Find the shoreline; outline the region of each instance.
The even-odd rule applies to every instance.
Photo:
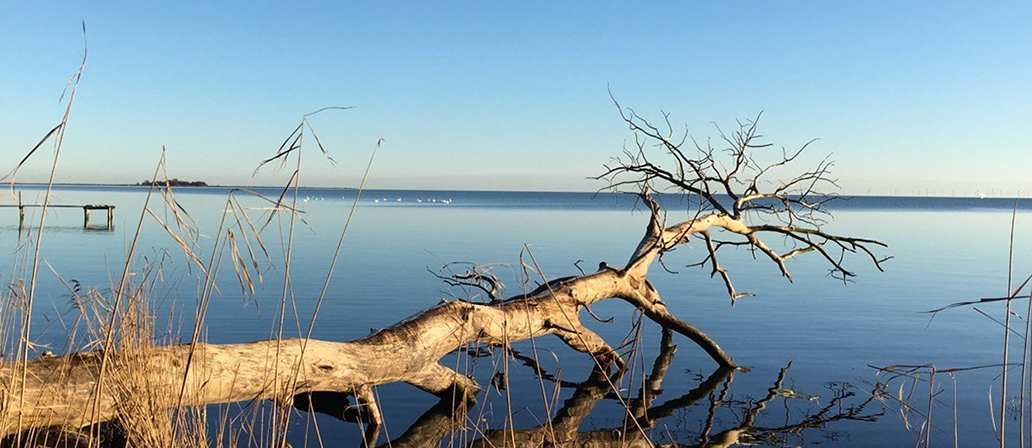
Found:
[[[532,190],[488,190],[466,189],[431,189],[393,188],[366,188],[365,191],[457,192],[472,193],[528,193],[551,194],[635,194],[630,192]],[[839,199],[847,201],[851,198],[945,199],[959,199],[1016,200],[1021,201],[1032,200],[1032,197],[996,196],[951,196],[947,195],[937,196],[930,195],[850,194],[838,194]],[[257,189],[283,189],[283,185],[224,185],[214,184],[202,186],[179,186],[173,185],[174,188],[205,189],[230,189],[234,188]],[[54,187],[127,187],[148,188],[148,185],[115,183],[73,183],[63,182],[53,184]],[[320,190],[355,191],[359,189],[352,187],[300,186],[299,189]],[[18,186],[39,187],[46,187],[47,183],[27,182],[14,184]]]

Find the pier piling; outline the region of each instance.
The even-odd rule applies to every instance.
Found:
[[[106,226],[102,229],[107,230],[113,230],[113,223],[114,205],[99,205],[93,204],[79,205],[54,204],[56,205],[48,205],[47,208],[81,208],[83,211],[83,228],[86,229],[90,228],[90,210],[102,210],[106,212]],[[18,228],[21,230],[25,227],[25,214],[27,208],[42,208],[42,205],[36,204],[24,204],[21,193],[19,192],[17,200],[17,204],[9,205],[0,205],[0,208],[18,208],[19,220]]]

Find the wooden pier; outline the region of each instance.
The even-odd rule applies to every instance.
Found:
[[[75,208],[83,210],[83,228],[90,228],[90,210],[102,210],[106,211],[106,225],[105,230],[113,230],[113,217],[115,205],[102,205],[94,204],[78,205],[56,204],[49,204],[46,208]],[[25,216],[25,210],[28,208],[43,208],[41,204],[23,204],[19,193],[18,204],[0,205],[0,208],[18,208],[19,212],[19,229],[24,228]]]

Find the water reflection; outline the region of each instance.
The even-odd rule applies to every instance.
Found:
[[[663,401],[662,383],[667,376],[681,379],[668,373],[677,348],[666,331],[661,342],[661,349],[646,377],[638,380],[640,387],[632,394],[621,395],[614,392],[628,373],[627,368],[609,372],[596,367],[585,381],[578,383],[564,382],[542,370],[529,357],[522,360],[544,379],[560,386],[574,388],[574,392],[546,423],[530,429],[490,428],[479,422],[473,400],[465,401],[451,397],[445,398],[423,413],[402,435],[384,443],[378,443],[381,430],[369,427],[359,447],[412,448],[434,446],[499,447],[649,447],[658,446],[703,447],[804,445],[816,441],[835,440],[841,436],[832,423],[847,421],[872,422],[883,414],[868,409],[874,397],[845,383],[830,383],[827,397],[803,394],[786,387],[786,379],[791,367],[791,361],[772,379],[766,394],[760,398],[735,397],[733,386],[735,376],[744,374],[719,367],[685,394]],[[298,396],[295,405],[302,409],[326,413],[344,420],[361,423],[364,416],[354,407],[349,407],[342,415],[340,403],[347,398],[336,394],[318,394],[311,399]],[[618,404],[623,414],[618,426],[588,429],[594,412],[608,401]],[[677,438],[661,423],[694,406],[705,406],[704,418],[694,422],[679,421],[677,432],[686,436]],[[686,430],[693,425],[696,430]]]
[[[45,228],[48,234],[52,233],[63,234],[108,234],[113,233],[116,228],[114,224],[109,225],[103,224],[91,224],[85,227],[81,225],[63,225],[65,224],[53,225],[48,223]],[[0,234],[14,235],[23,238],[28,235],[34,235],[36,227],[27,226],[20,228],[16,225],[0,225]]]

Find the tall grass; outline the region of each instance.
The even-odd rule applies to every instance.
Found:
[[[260,162],[257,169],[274,162],[293,167],[277,197],[268,197],[248,188],[237,188],[227,195],[217,228],[212,234],[202,229],[178,198],[169,174],[168,154],[163,147],[117,274],[106,286],[83,285],[50,268],[55,279],[69,292],[70,313],[60,313],[60,327],[68,334],[62,353],[89,352],[100,359],[91,406],[82,410],[82,429],[38,428],[19,433],[2,444],[16,448],[43,446],[110,447],[287,447],[293,421],[304,417],[305,434],[314,426],[313,445],[324,446],[318,423],[311,412],[299,415],[296,402],[250,403],[237,410],[230,405],[200,406],[184,404],[192,370],[205,367],[194,364],[197,349],[206,342],[207,315],[229,264],[242,296],[254,300],[272,266],[283,274],[271,335],[278,351],[286,343],[300,343],[302,358],[317,322],[381,140],[377,141],[363,173],[359,189],[344,219],[314,309],[303,326],[292,279],[296,229],[306,224],[298,199],[301,185],[304,149],[314,144],[325,157],[330,158],[309,119],[316,113],[349,108],[327,107],[305,115],[271,157]],[[541,354],[559,359],[531,339],[529,356],[506,341],[499,347],[464,346],[455,355],[455,371],[473,376],[479,358],[490,358],[490,378],[477,406],[456,396],[450,397],[441,443],[462,446],[524,446],[527,439],[559,447],[577,443],[578,434],[579,423],[600,400],[612,400],[620,407],[620,427],[607,430],[624,443],[652,445],[652,438],[664,436],[655,421],[708,398],[709,413],[701,441],[754,438],[770,441],[841,419],[866,420],[865,403],[829,418],[821,416],[783,427],[763,428],[755,420],[775,399],[799,400],[800,394],[782,387],[789,367],[782,369],[767,395],[758,401],[733,403],[727,396],[734,373],[720,369],[686,395],[654,407],[674,349],[669,331],[662,334],[660,354],[649,369],[645,356],[646,339],[642,312],[635,312],[626,338],[616,347],[620,360],[591,358],[594,374],[588,382],[577,383],[564,379],[561,370],[547,372]],[[30,359],[55,355],[37,344],[36,303],[48,209],[69,119],[86,63],[86,51],[69,83],[66,107],[59,123],[24,156],[10,175],[12,192],[16,187],[15,174],[46,142],[55,149],[39,215],[24,231],[25,238],[16,252],[10,282],[0,299],[0,360],[22,362],[21,378],[0,378],[5,399],[25,400],[24,387]],[[181,315],[158,316],[160,290],[170,288],[168,266],[184,261],[198,282],[190,319]],[[510,379],[523,364],[533,370],[543,411],[541,428],[529,431],[518,427]],[[440,275],[450,284],[459,288],[459,300],[489,302],[500,297],[502,285],[484,265],[474,265],[467,273]],[[517,272],[524,293],[551,283],[528,245],[524,247]],[[151,355],[162,346],[182,342],[190,348],[182,374],[156,368]],[[139,244],[145,229],[159,229],[179,255],[160,251],[156,257],[145,257]],[[711,434],[717,409],[731,409],[743,417],[737,427]],[[293,391],[301,380],[300,359],[292,366],[272,365],[273,372],[292,368],[287,384],[272,384],[276,390]],[[86,425],[102,413],[102,397],[113,396],[118,417],[110,422]],[[392,445],[389,424],[363,431],[362,446],[376,446],[382,432]],[[74,359],[69,357],[52,382],[58,388],[71,370]],[[485,425],[496,406],[504,416],[500,431]],[[360,405],[339,414],[360,422],[368,419]],[[279,251],[272,250],[267,229],[280,230]],[[560,404],[563,387],[576,389],[575,398]],[[841,405],[848,394],[840,391],[829,406]],[[23,390],[17,398],[5,391]],[[253,208],[248,200],[265,207]]]
[[[139,236],[146,225],[156,225],[164,231],[197,272],[200,285],[191,327],[190,354],[204,341],[205,318],[223,261],[231,263],[243,294],[255,294],[255,282],[262,283],[262,273],[272,261],[261,232],[283,212],[287,212],[291,232],[283,243],[283,288],[279,324],[275,330],[277,341],[284,340],[284,317],[293,295],[290,291],[290,260],[293,243],[292,231],[298,217],[297,192],[300,185],[302,138],[309,135],[322,153],[328,155],[309,120],[309,113],[277,154],[263,163],[295,157],[298,165],[278,199],[271,199],[247,188],[235,189],[229,194],[218,230],[214,235],[207,261],[202,261],[201,233],[189,212],[177,200],[169,179],[165,149],[161,153],[119,274],[108,288],[91,288],[55,275],[68,289],[75,320],[64,328],[68,331],[65,353],[93,351],[100,359],[92,407],[83,410],[83,422],[97,420],[102,396],[115,396],[120,418],[112,422],[87,426],[81,431],[54,428],[22,431],[3,444],[18,448],[42,445],[68,445],[92,447],[124,443],[134,446],[235,446],[240,442],[268,441],[268,446],[285,446],[289,408],[277,405],[268,415],[271,423],[264,427],[259,422],[267,417],[256,412],[250,421],[229,421],[229,413],[223,412],[215,440],[209,440],[207,408],[182,405],[192,356],[176,390],[156,386],[161,375],[172,374],[149,365],[147,355],[156,346],[175,342],[180,328],[157,329],[151,306],[152,292],[166,280],[163,266],[171,257],[137,262]],[[19,231],[19,243],[9,282],[0,301],[0,336],[2,361],[21,360],[21,378],[0,378],[4,388],[3,400],[17,399],[23,408],[28,363],[34,356],[53,356],[33,342],[40,334],[32,325],[37,319],[35,308],[48,210],[71,112],[87,60],[86,51],[66,90],[65,108],[59,124],[49,131],[3,180],[10,180],[10,190],[15,193],[17,172],[49,142],[55,147],[49,176],[36,224]],[[254,210],[241,204],[240,195],[248,196],[272,206],[261,211],[266,224],[257,226],[253,216]],[[357,205],[357,198],[349,213],[326,278],[328,284]],[[307,333],[310,337],[318,309],[311,317]],[[63,377],[51,378],[55,387],[60,387]],[[169,409],[160,404],[179,401],[179,405]],[[292,189],[293,199],[285,202],[284,195]],[[178,318],[169,315],[169,326]],[[254,429],[263,432],[255,440]],[[268,411],[267,405],[252,408]],[[6,392],[21,391],[17,396]]]

